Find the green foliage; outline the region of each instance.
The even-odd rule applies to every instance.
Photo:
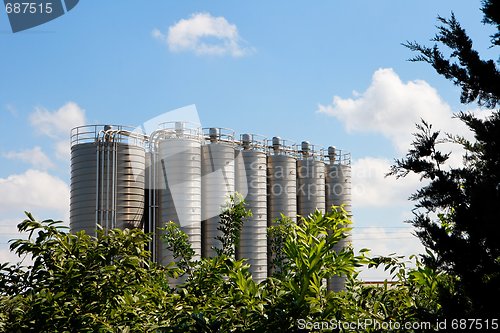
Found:
[[[271,254],[270,263],[270,272],[273,275],[278,276],[282,274],[285,270],[286,258],[286,253],[282,251],[284,247],[287,237],[292,231],[294,223],[290,218],[281,214],[281,218],[274,221],[272,226],[268,228],[269,249]]]
[[[166,224],[165,228],[161,229],[166,232],[161,235],[162,238],[167,245],[168,250],[172,251],[174,259],[177,259],[176,265],[179,269],[179,273],[182,274],[186,273],[191,274],[192,259],[195,253],[188,241],[189,239],[188,235],[181,230],[176,223],[171,221]]]
[[[237,247],[239,243],[240,235],[245,219],[252,216],[252,211],[245,209],[245,203],[242,196],[238,193],[235,194],[230,196],[228,201],[221,211],[223,212],[219,215],[220,219],[220,223],[217,229],[222,231],[222,236],[218,236],[215,238],[221,242],[221,248],[216,248],[214,249],[218,255],[235,256],[235,247]]]
[[[350,247],[337,253],[333,249],[335,244],[345,236],[349,222],[346,212],[340,206],[332,212],[324,214],[317,212],[295,224],[285,218],[278,225],[281,245],[280,273],[258,284],[252,278],[245,260],[237,260],[229,253],[222,252],[214,257],[193,261],[193,252],[186,236],[177,225],[170,223],[166,226],[166,240],[177,259],[177,268],[159,267],[149,260],[150,254],[146,249],[150,237],[139,230],[109,230],[106,234],[100,231],[97,237],[91,237],[82,232],[71,234],[64,232],[55,221],[36,221],[31,215],[19,225],[19,229],[29,234],[28,240],[13,241],[12,250],[24,256],[33,256],[33,265],[29,267],[2,265],[0,275],[0,332],[294,332],[301,331],[300,321],[318,322],[333,321],[354,322],[368,318],[382,321],[395,320],[416,320],[432,313],[436,305],[429,296],[435,285],[436,274],[424,268],[413,272],[406,269],[397,258],[367,258],[364,251],[356,256]],[[356,269],[362,265],[386,265],[389,270],[395,268],[400,280],[398,286],[368,287],[356,279]],[[327,292],[324,281],[341,273],[347,275],[351,281],[345,292]],[[184,283],[172,289],[168,282],[179,274],[179,270],[190,273]],[[238,222],[244,214],[230,214],[227,223]],[[226,231],[236,230],[232,225]]]
[[[500,115],[495,111],[490,118],[480,120],[463,114],[461,118],[476,135],[476,142],[471,143],[463,139],[454,140],[462,145],[466,152],[463,166],[451,168],[445,166],[448,155],[439,153],[440,133],[432,130],[430,125],[423,123],[410,151],[404,159],[397,160],[391,171],[394,176],[404,176],[411,172],[416,173],[429,182],[410,197],[416,202],[417,209],[411,222],[417,229],[416,234],[430,251],[424,258],[426,265],[435,270],[458,278],[447,280],[439,292],[443,294],[443,315],[449,317],[460,315],[464,317],[482,316],[486,317],[500,314],[492,304],[500,295],[500,246],[496,236],[500,231],[500,227],[497,222],[500,218],[500,212],[498,208],[500,175],[500,136]],[[450,289],[449,283],[458,283]]]
[[[417,228],[417,235],[428,250],[423,259],[427,269],[434,272],[436,285],[428,286],[439,295],[440,311],[439,315],[448,318],[494,318],[500,316],[500,311],[496,304],[500,296],[500,244],[496,236],[500,233],[500,211],[498,203],[500,199],[500,113],[496,108],[500,100],[500,73],[494,60],[483,60],[473,48],[471,40],[453,14],[450,19],[439,18],[441,25],[434,40],[437,44],[431,48],[415,43],[406,43],[410,49],[419,53],[413,60],[429,62],[438,73],[462,88],[461,102],[466,103],[476,102],[480,105],[492,108],[490,117],[478,118],[472,113],[459,113],[456,117],[461,120],[474,135],[474,140],[470,141],[460,136],[449,134],[445,136],[424,121],[420,124],[412,146],[405,158],[397,160],[389,173],[401,178],[413,172],[428,182],[410,197],[417,203],[411,223]],[[498,1],[487,0],[483,2],[484,23],[494,25],[498,32],[491,36],[492,47],[499,46],[500,14]],[[440,152],[440,143],[452,142],[461,146],[466,152],[460,167],[447,167],[449,153]],[[449,58],[445,56],[441,48],[450,50]],[[423,281],[422,275],[417,281]]]
[[[408,42],[404,45],[410,49],[419,53],[412,61],[422,61],[431,64],[438,73],[462,88],[460,99],[462,103],[470,103],[476,101],[479,105],[483,105],[489,108],[495,108],[500,100],[500,73],[493,59],[483,60],[473,47],[473,43],[452,12],[451,18],[437,17],[441,24],[438,28],[438,32],[432,40],[437,43],[432,47],[427,47],[415,42]],[[500,18],[498,1],[488,0],[483,2],[484,23],[494,25],[498,31],[491,37],[492,47],[500,45]],[[446,56],[437,44],[439,44],[449,50],[450,55]]]
[[[275,227],[269,228],[272,239],[273,248],[282,253],[277,252],[274,261],[278,271],[276,275],[270,278],[271,282],[280,292],[277,296],[272,309],[268,314],[273,325],[267,327],[268,331],[289,330],[293,329],[296,325],[297,318],[302,318],[310,321],[328,319],[332,314],[334,309],[329,305],[336,302],[332,293],[327,292],[325,283],[327,279],[340,274],[352,275],[357,267],[367,260],[362,256],[355,256],[351,249],[345,249],[338,253],[334,251],[335,244],[344,237],[347,230],[344,226],[350,224],[346,211],[340,208],[324,214],[318,211],[307,217],[301,217],[296,224],[285,218],[278,222]]]
[[[107,236],[100,232],[98,238],[93,238],[83,233],[71,234],[62,232],[56,221],[49,220],[38,223],[29,213],[28,218],[19,225],[19,230],[29,233],[29,239],[13,241],[11,249],[20,255],[32,255],[34,265],[26,267],[2,265],[0,279],[0,310],[2,321],[1,328],[6,332],[63,332],[67,331],[90,332],[114,332],[118,330],[142,331],[145,327],[153,328],[155,315],[159,306],[165,307],[164,298],[167,290],[157,287],[163,284],[163,269],[152,265],[149,261],[149,253],[144,250],[149,238],[139,230],[110,230]]]

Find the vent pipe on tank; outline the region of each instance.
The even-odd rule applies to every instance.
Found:
[[[175,130],[176,134],[178,137],[182,137],[184,133],[184,124],[181,122],[175,122]]]
[[[209,136],[210,142],[217,142],[219,137],[219,132],[218,128],[210,128],[209,131]]]
[[[242,146],[244,150],[248,150],[252,147],[250,147],[251,139],[249,134],[243,134],[242,137]]]
[[[336,160],[336,148],[333,146],[329,146],[328,149],[328,156],[330,163],[330,164],[334,164]]]
[[[301,143],[301,147],[302,153],[304,157],[308,157],[310,152],[310,143],[308,141],[304,141]]]
[[[272,140],[272,145],[274,153],[274,154],[278,154],[281,149],[281,138],[279,137],[273,137]]]

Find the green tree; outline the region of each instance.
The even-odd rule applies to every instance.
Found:
[[[416,268],[410,270],[406,265],[410,262],[405,262],[403,257],[392,255],[393,256],[371,258],[368,267],[373,268],[384,268],[391,276],[391,284],[386,280],[382,285],[366,285],[357,279],[351,279],[347,287],[347,291],[342,299],[344,308],[343,315],[344,321],[370,323],[362,331],[367,332],[431,332],[436,331],[435,326],[428,327],[419,326],[423,323],[429,323],[435,325],[440,307],[439,300],[437,296],[437,285],[447,277],[424,265],[413,256]],[[391,330],[384,328],[383,324],[392,326]],[[404,324],[412,326],[406,328]]]
[[[0,266],[0,332],[244,332],[318,332],[331,323],[372,320],[382,323],[392,321],[416,321],[433,315],[438,305],[432,297],[432,287],[439,278],[432,270],[408,271],[398,258],[367,258],[364,250],[357,256],[350,247],[338,253],[334,251],[335,243],[344,237],[349,223],[346,212],[340,208],[325,214],[315,213],[294,223],[286,219],[282,223],[286,228],[275,228],[275,234],[279,234],[282,254],[279,273],[258,284],[252,279],[246,259],[236,260],[232,254],[223,251],[214,257],[193,261],[193,252],[187,236],[175,223],[169,223],[166,228],[168,244],[177,257],[177,265],[157,266],[149,260],[150,254],[146,249],[150,237],[140,230],[116,229],[98,233],[96,238],[81,232],[74,234],[66,233],[56,220],[36,221],[31,215],[18,226],[20,231],[28,233],[28,240],[15,240],[10,248],[21,256],[32,256],[33,265],[27,267],[4,264]],[[396,272],[397,286],[367,287],[356,279],[357,269],[366,264],[373,266],[383,265],[388,269]],[[327,290],[324,280],[341,273],[347,275],[350,282],[346,291],[332,292]],[[234,233],[245,214],[227,212],[225,233]],[[169,284],[171,278],[187,272],[186,281],[172,289]],[[384,332],[375,326],[366,328],[366,332]],[[393,332],[407,332],[412,330],[402,329]]]
[[[30,234],[27,240],[16,240],[11,245],[11,250],[22,256],[32,256],[33,264],[28,266],[1,264],[0,269],[0,329],[4,332],[113,332],[142,331],[155,330],[160,312],[172,312],[166,269],[157,267],[149,261],[150,254],[145,249],[150,237],[139,230],[110,230],[107,235],[100,231],[97,239],[82,232],[72,234],[63,232],[59,221],[49,220],[38,222],[28,213],[28,218],[18,225],[19,230]]]
[[[347,248],[338,253],[334,250],[336,243],[346,236],[347,227],[350,223],[347,213],[342,207],[323,214],[317,210],[308,217],[299,217],[298,222],[294,223],[289,219],[282,216],[270,230],[272,248],[275,252],[273,265],[277,268],[276,274],[269,279],[269,283],[276,290],[277,294],[270,306],[267,314],[270,320],[266,324],[266,331],[292,331],[297,325],[297,320],[318,321],[343,318],[338,317],[342,312],[338,312],[339,295],[326,291],[326,280],[336,275],[344,274],[348,276],[353,276],[357,268],[369,260],[362,255],[356,256],[351,248]]]
[[[419,53],[412,61],[423,61],[431,64],[437,73],[452,81],[456,85],[461,86],[461,103],[468,103],[476,102],[490,108],[495,108],[500,99],[500,73],[496,64],[498,60],[489,59],[483,60],[473,46],[473,42],[452,12],[450,19],[439,16],[438,19],[442,25],[438,26],[438,32],[432,40],[451,52],[447,57],[436,43],[431,47],[421,45],[416,42],[408,42],[404,45],[410,49]],[[493,25],[498,31],[490,36],[492,47],[500,46],[500,4],[493,0],[485,0],[482,9],[484,16],[483,23]]]
[[[452,13],[451,19],[439,18],[441,25],[433,41],[439,43],[430,48],[414,42],[405,45],[420,54],[411,60],[429,62],[437,72],[462,88],[461,103],[477,102],[481,106],[492,108],[492,115],[483,120],[473,114],[461,112],[457,116],[474,134],[475,139],[471,141],[456,135],[443,135],[423,120],[417,127],[418,131],[411,148],[405,157],[396,161],[389,173],[398,177],[404,177],[409,173],[419,174],[428,183],[410,197],[416,202],[415,216],[411,222],[417,229],[417,234],[427,248],[431,250],[424,258],[424,263],[431,269],[447,274],[448,278],[443,278],[438,289],[443,315],[448,317],[497,318],[500,312],[497,302],[500,297],[500,243],[497,238],[500,233],[500,148],[500,116],[497,107],[500,97],[500,74],[497,66],[499,60],[482,60],[473,47],[472,41]],[[500,18],[499,1],[483,1],[484,23],[495,26],[497,32],[491,36],[492,48],[500,45]],[[440,151],[440,144],[450,141],[462,146],[466,152],[462,166],[451,168],[445,165],[451,154]],[[442,48],[449,50],[449,58],[444,55]]]
[[[217,229],[221,231],[222,235],[215,238],[221,242],[221,249],[215,248],[216,253],[220,255],[224,254],[230,256],[234,256],[238,247],[243,224],[247,218],[252,216],[252,212],[245,208],[245,202],[241,194],[235,193],[234,195],[230,195],[229,199],[224,206],[220,215],[220,223]]]

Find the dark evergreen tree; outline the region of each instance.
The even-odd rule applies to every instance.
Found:
[[[438,32],[432,41],[439,43],[431,47],[424,46],[416,42],[406,42],[405,46],[420,53],[410,61],[424,61],[432,65],[439,74],[452,81],[462,89],[461,96],[461,103],[468,103],[476,102],[481,105],[494,109],[499,102],[500,90],[500,73],[495,63],[499,63],[499,58],[495,61],[491,59],[483,60],[473,47],[473,43],[452,12],[451,18],[437,17],[441,24],[438,28]],[[492,47],[500,46],[500,5],[498,1],[489,0],[483,2],[482,8],[484,15],[483,23],[496,26],[497,32],[491,36]],[[444,46],[451,51],[449,57],[445,56],[438,44]]]
[[[498,67],[500,60],[483,60],[473,47],[473,43],[454,15],[447,19],[439,16],[438,34],[432,40],[437,43],[430,48],[415,42],[408,42],[404,45],[419,54],[411,60],[429,62],[437,72],[461,87],[461,103],[474,103],[492,109],[492,115],[486,119],[480,119],[475,114],[461,112],[457,116],[473,133],[476,140],[470,141],[455,135],[443,135],[424,121],[418,125],[413,144],[405,158],[395,161],[390,174],[400,178],[411,172],[419,174],[427,183],[410,198],[417,203],[412,224],[416,227],[418,236],[426,247],[431,250],[424,258],[427,265],[449,275],[454,283],[440,286],[440,296],[443,315],[449,318],[499,318],[500,310],[500,216],[500,115],[497,107],[500,102],[500,73]],[[497,30],[491,37],[492,48],[500,45],[500,1],[487,0],[482,3],[485,24],[494,25]],[[462,167],[452,168],[445,166],[450,154],[439,151],[439,144],[450,140],[463,146],[466,152]]]

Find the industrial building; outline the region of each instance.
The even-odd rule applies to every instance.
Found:
[[[299,145],[277,137],[270,139],[254,134],[243,134],[237,137],[233,131],[225,128],[201,128],[186,122],[168,122],[160,125],[156,131],[148,134],[136,133],[134,129],[115,125],[91,125],[74,128],[71,134],[71,185],[70,228],[72,232],[83,230],[94,235],[99,224],[103,229],[116,228],[142,228],[153,235],[151,250],[153,259],[160,264],[167,264],[175,259],[161,240],[161,229],[167,221],[175,221],[188,236],[196,258],[215,256],[214,248],[221,246],[215,238],[220,232],[218,228],[221,209],[230,194],[241,193],[253,215],[245,221],[236,253],[239,258],[247,258],[254,279],[259,283],[268,276],[269,259],[271,255],[268,250],[267,227],[283,214],[296,221],[297,215],[306,216],[317,209],[323,212],[333,205],[343,205],[351,215],[351,183],[350,154],[332,148],[323,149],[304,141]],[[344,282],[342,276],[328,282],[330,289],[341,289]],[[339,250],[350,242],[349,237],[337,244]]]

